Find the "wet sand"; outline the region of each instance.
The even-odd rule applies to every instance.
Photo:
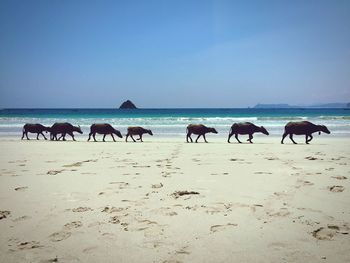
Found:
[[[24,141],[0,138],[0,262],[350,262],[350,138],[316,137],[309,146],[304,144],[292,145],[286,138],[286,145],[281,145],[278,137],[258,137],[250,144],[225,143],[225,139],[207,136],[209,143],[188,144],[181,138],[172,139],[168,138],[144,137],[144,143],[126,143],[122,141],[101,143],[76,142]],[[304,138],[298,137],[297,142],[303,142]]]

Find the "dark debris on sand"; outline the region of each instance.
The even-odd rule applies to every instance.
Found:
[[[184,190],[186,191],[176,191],[172,194],[171,194],[173,197],[177,199],[178,198],[185,195],[198,195],[199,193],[200,192],[190,191]]]

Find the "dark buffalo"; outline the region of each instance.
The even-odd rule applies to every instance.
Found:
[[[205,135],[207,133],[213,133],[217,134],[218,133],[215,128],[206,127],[205,125],[199,124],[191,124],[187,126],[187,132],[186,141],[189,142],[188,139],[190,139],[192,143],[193,141],[190,134],[193,134],[198,135],[198,136],[195,142],[197,143],[200,136],[203,136],[205,142],[207,143],[207,141]]]
[[[154,136],[153,135],[152,131],[148,129],[144,129],[143,127],[128,127],[126,137],[126,143],[127,141],[129,136],[131,137],[134,142],[136,142],[136,141],[133,137],[133,135],[139,135],[139,138],[136,140],[141,140],[141,142],[143,142],[142,138],[143,134],[148,134],[152,136]]]
[[[69,134],[75,142],[75,140],[73,132],[77,132],[81,134],[83,133],[80,127],[81,126],[74,126],[71,124],[67,122],[65,123],[56,123],[51,127],[50,132],[51,132],[50,137],[51,140],[60,140],[62,137],[64,142],[66,140],[65,138],[66,134]],[[62,134],[61,135],[58,139],[57,136],[58,134]]]
[[[234,134],[236,139],[240,144],[241,142],[238,138],[238,134],[244,135],[248,134],[249,135],[249,139],[246,141],[250,141],[248,142],[252,143],[253,135],[254,133],[258,132],[262,133],[266,135],[269,135],[268,131],[262,126],[261,127],[257,126],[252,123],[248,122],[245,122],[241,123],[234,123],[231,127],[228,138],[228,143],[230,143],[230,139]]]
[[[122,138],[122,134],[117,130],[113,128],[110,124],[105,123],[103,124],[92,124],[90,128],[90,131],[88,141],[90,141],[91,135],[93,138],[95,142],[96,140],[95,135],[97,134],[95,133],[102,134],[103,134],[103,140],[105,143],[105,137],[108,133],[109,134],[112,136],[114,142],[116,141],[113,135],[114,134],[118,136],[120,138]]]
[[[39,135],[41,134],[44,138],[46,141],[47,139],[43,133],[44,132],[50,132],[50,127],[47,127],[40,124],[25,124],[23,128],[22,141],[25,135],[28,141],[29,140],[28,133],[37,133],[37,135],[36,139],[39,140]]]
[[[306,144],[308,144],[313,138],[312,133],[317,132],[321,133],[322,132],[329,134],[330,134],[330,132],[326,126],[322,125],[316,125],[310,122],[306,121],[302,121],[300,122],[290,122],[286,124],[284,133],[282,137],[281,144],[282,142],[282,145],[285,138],[289,133],[290,140],[291,139],[294,144],[298,144],[293,140],[293,134],[298,135],[305,135]]]

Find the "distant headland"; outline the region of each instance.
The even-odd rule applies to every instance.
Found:
[[[127,100],[123,102],[119,108],[120,109],[137,109],[137,108],[134,103],[129,100]]]
[[[260,104],[260,103],[256,105],[255,104],[254,108],[266,109],[285,108],[350,108],[350,103],[329,103],[323,104],[305,105],[307,106],[302,105],[298,105],[280,104]]]

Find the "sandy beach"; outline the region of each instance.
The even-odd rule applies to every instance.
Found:
[[[307,146],[302,137],[297,138],[299,145],[292,145],[288,139],[285,145],[280,145],[280,137],[256,137],[253,144],[226,143],[225,139],[208,136],[209,143],[187,144],[183,138],[167,138],[145,137],[143,143],[108,142],[90,143],[81,140],[76,142],[22,141],[17,138],[1,138],[0,151],[0,262],[350,262],[350,141],[348,137],[317,137]]]

